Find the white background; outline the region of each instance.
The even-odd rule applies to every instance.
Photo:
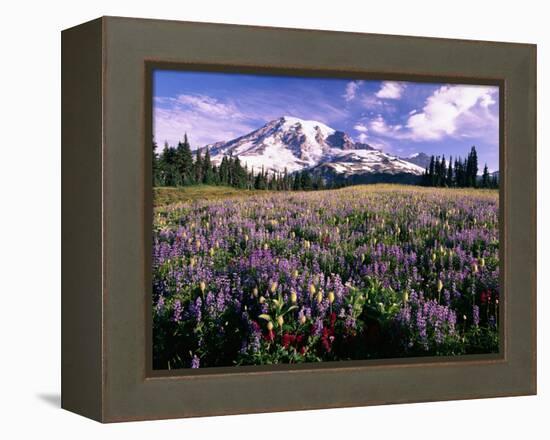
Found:
[[[358,438],[457,439],[497,438],[546,438],[550,435],[549,408],[548,341],[548,302],[545,297],[549,286],[547,249],[550,245],[548,233],[549,211],[543,197],[550,188],[550,174],[543,171],[550,166],[549,149],[544,147],[550,121],[548,84],[550,48],[548,12],[544,11],[544,1],[455,1],[451,2],[393,1],[260,1],[171,1],[155,0],[67,2],[18,0],[3,2],[1,16],[0,123],[1,129],[0,180],[1,201],[0,230],[0,286],[2,297],[0,316],[0,437],[5,438],[135,438],[246,438],[267,439],[340,438],[350,434]],[[538,250],[539,395],[535,397],[503,398],[471,401],[381,406],[377,407],[101,425],[59,409],[60,363],[60,30],[102,15],[112,15],[381,33],[537,43],[538,47],[538,120],[539,210]]]

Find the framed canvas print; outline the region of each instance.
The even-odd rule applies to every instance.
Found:
[[[105,17],[64,31],[62,37],[62,218],[62,407],[103,422],[534,394],[536,390],[536,46],[530,45]]]

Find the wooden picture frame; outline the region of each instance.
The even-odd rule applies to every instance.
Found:
[[[277,411],[536,394],[536,49],[535,45],[197,23],[104,17],[62,32],[62,408],[105,422]],[[282,74],[492,84],[500,86],[500,161],[501,277],[504,300],[501,304],[501,349],[498,355],[471,355],[452,358],[411,358],[394,360],[330,362],[313,365],[214,368],[202,371],[181,370],[174,374],[154,372],[151,367],[151,223],[152,215],[151,172],[151,69],[158,66],[234,72],[266,72]]]

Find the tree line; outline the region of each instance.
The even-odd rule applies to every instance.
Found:
[[[282,172],[270,172],[263,167],[259,170],[243,165],[238,157],[224,156],[219,165],[213,165],[208,147],[192,152],[186,133],[183,140],[178,142],[177,146],[169,146],[166,142],[162,152],[158,154],[156,144],[153,140],[153,182],[155,186],[186,186],[199,184],[229,186],[241,189],[250,189],[280,191],[295,191],[333,189],[353,184],[353,180],[343,182],[335,180],[328,182],[318,173],[312,173],[306,170],[290,174],[286,169]],[[478,161],[475,146],[473,146],[466,159],[450,157],[447,163],[445,156],[431,156],[430,162],[420,179],[419,183],[425,186],[442,187],[465,187],[498,188],[498,176],[489,174],[486,163],[481,177],[478,176]]]
[[[443,187],[456,187],[463,188],[467,187],[480,188],[499,188],[498,174],[491,175],[488,170],[487,164],[485,164],[481,177],[478,176],[478,163],[477,152],[474,145],[465,160],[459,157],[453,160],[452,156],[446,161],[445,156],[431,156],[429,165],[425,170],[422,176],[422,183],[424,186]]]
[[[242,189],[250,189],[282,191],[322,190],[328,188],[321,176],[312,174],[306,170],[291,174],[286,170],[280,173],[266,171],[263,166],[260,170],[249,169],[246,163],[244,167],[238,157],[224,156],[219,166],[212,163],[208,147],[203,151],[199,149],[192,153],[190,145],[186,134],[176,147],[166,144],[161,154],[156,153],[157,145],[153,140],[153,182],[155,186],[186,186],[199,184],[229,186]]]

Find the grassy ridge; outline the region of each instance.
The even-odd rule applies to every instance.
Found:
[[[244,190],[231,187],[207,185],[197,185],[185,187],[154,187],[154,206],[162,206],[176,203],[187,202],[191,202],[197,200],[216,200],[233,197],[244,197],[261,193],[265,195],[266,191],[256,190]]]
[[[191,202],[198,200],[218,200],[227,198],[242,197],[246,197],[256,195],[264,195],[273,192],[262,190],[244,190],[231,187],[207,185],[197,185],[185,187],[154,187],[154,206],[157,207],[178,203]],[[360,185],[333,190],[327,190],[336,196],[340,192],[345,192],[352,188],[359,188],[371,192],[377,192],[400,191],[424,193],[452,193],[458,195],[469,195],[479,197],[494,197],[498,194],[498,190],[494,189],[450,188],[439,188],[392,184],[373,184],[369,185]]]

